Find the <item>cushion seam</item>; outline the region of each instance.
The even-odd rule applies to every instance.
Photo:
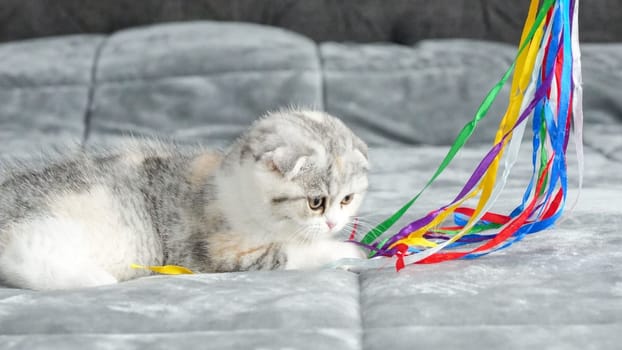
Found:
[[[81,144],[84,147],[88,139],[89,133],[90,135],[91,122],[94,110],[94,104],[95,92],[97,84],[97,74],[99,63],[103,49],[108,42],[110,37],[108,36],[101,41],[98,45],[94,53],[93,59],[90,71],[90,76],[87,93],[87,97],[85,109],[83,116],[83,124],[84,128],[82,137]]]

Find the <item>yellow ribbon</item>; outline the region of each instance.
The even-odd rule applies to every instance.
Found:
[[[134,269],[143,269],[150,270],[157,273],[162,274],[171,275],[190,274],[194,274],[191,270],[185,267],[181,266],[172,265],[156,266],[146,266],[135,264],[131,264],[130,267]]]

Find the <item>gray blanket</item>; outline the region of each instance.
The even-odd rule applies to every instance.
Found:
[[[567,218],[552,229],[528,237],[508,249],[476,260],[463,260],[434,265],[414,265],[396,273],[393,266],[356,273],[327,269],[314,272],[284,271],[180,276],[155,276],[101,288],[51,292],[34,292],[0,287],[0,349],[137,349],[202,348],[277,349],[483,348],[616,349],[622,340],[622,241],[618,233],[622,219],[622,185],[620,181],[622,141],[622,44],[584,44],[586,178],[579,202]],[[223,147],[262,112],[291,104],[317,107],[338,115],[371,145],[371,190],[360,215],[379,222],[421,189],[445,154],[448,145],[513,58],[515,47],[474,41],[428,41],[414,47],[380,44],[316,44],[305,38],[282,30],[245,24],[199,22],[156,26],[125,31],[109,36],[76,36],[0,44],[0,151],[3,157],[24,156],[37,150],[72,143],[115,143],[126,134],[167,136],[183,142],[201,142],[213,147]],[[412,220],[452,200],[487,149],[505,104],[507,89],[464,151],[407,216]],[[528,139],[498,208],[502,212],[517,205],[531,173],[530,146]],[[569,151],[571,180],[569,208],[576,196],[576,157]]]

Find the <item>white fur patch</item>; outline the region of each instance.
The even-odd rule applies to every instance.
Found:
[[[86,287],[113,283],[117,280],[109,273],[97,265],[89,254],[92,250],[92,246],[85,237],[85,226],[75,221],[56,218],[42,218],[17,225],[5,233],[12,237],[0,256],[0,274],[8,283],[38,290],[62,289],[80,287]]]
[[[0,257],[0,277],[10,283],[20,285],[39,290],[84,287],[114,283],[118,280],[126,280],[146,273],[129,267],[131,263],[148,264],[153,261],[156,243],[145,226],[127,227],[121,222],[145,223],[138,217],[131,217],[131,211],[125,211],[125,216],[130,215],[130,220],[122,221],[120,214],[121,207],[104,187],[96,187],[87,193],[65,195],[51,202],[52,211],[50,215],[14,225],[1,234],[9,237]],[[137,241],[137,237],[143,237],[142,241]]]

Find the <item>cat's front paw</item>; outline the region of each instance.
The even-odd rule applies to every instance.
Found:
[[[362,259],[366,258],[366,254],[360,247],[353,243],[347,242],[333,242],[333,246],[329,250],[330,256],[329,261],[337,261],[343,259]]]
[[[337,261],[343,260],[364,259],[365,255],[364,251],[353,243],[334,241],[324,241],[309,245],[294,245],[287,247],[287,260],[286,269],[304,269],[325,267]]]
[[[355,244],[347,242],[339,242],[339,246],[337,246],[331,259],[331,261],[324,267],[340,269],[352,272],[359,272],[363,260],[366,260],[366,255],[365,251]]]

